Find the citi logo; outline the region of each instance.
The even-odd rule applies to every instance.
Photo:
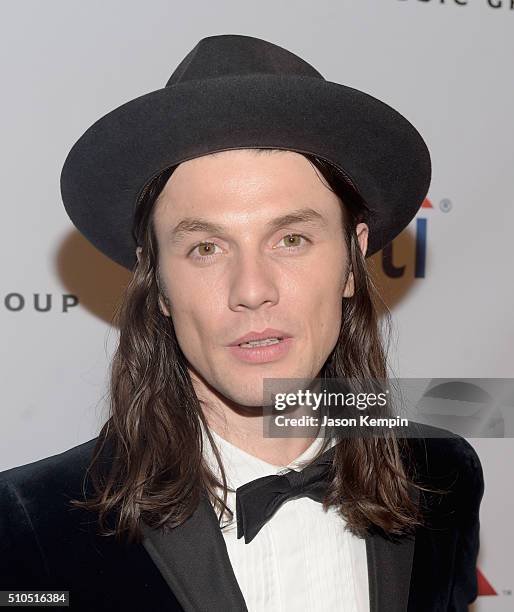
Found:
[[[414,278],[425,278],[426,272],[427,247],[428,225],[428,218],[424,216],[415,218],[414,246],[413,244]],[[384,274],[391,278],[400,278],[404,276],[406,272],[406,265],[396,265],[395,252],[395,242],[398,247],[398,237],[382,249],[382,267]],[[422,203],[419,214],[434,212],[434,205],[427,197]],[[450,200],[445,198],[439,202],[439,208],[441,212],[446,213],[450,212],[452,208],[452,204]]]

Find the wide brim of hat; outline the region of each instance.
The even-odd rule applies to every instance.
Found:
[[[141,193],[149,181],[164,169],[190,159],[218,151],[241,148],[274,148],[314,154],[330,161],[341,169],[359,192],[372,212],[368,221],[370,229],[367,256],[374,254],[397,236],[412,220],[427,194],[431,177],[430,155],[422,136],[405,117],[385,103],[368,94],[350,87],[313,77],[262,74],[249,76],[233,76],[186,82],[154,91],[123,104],[96,121],[73,146],[64,163],[61,175],[61,192],[65,208],[72,222],[87,239],[107,256],[131,271],[136,263],[136,244],[132,232],[134,212]]]

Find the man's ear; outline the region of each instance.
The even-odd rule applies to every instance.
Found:
[[[159,271],[157,268],[155,275],[158,291],[158,303],[161,313],[165,316],[170,318],[171,314],[167,304],[167,300],[165,295],[163,291],[162,282],[160,276]]]
[[[168,317],[170,316],[170,312],[166,304],[163,294],[162,290],[161,283],[158,271],[156,273],[156,279],[158,290],[158,304],[161,312],[164,316]],[[138,246],[136,249],[136,255],[139,263],[141,257],[142,247]]]
[[[162,294],[160,290],[159,293],[158,301],[161,312],[164,316],[169,317],[171,316],[170,312],[166,304]]]
[[[356,227],[356,231],[359,247],[364,258],[367,250],[368,242],[369,228],[367,224],[363,223],[359,223]],[[353,296],[355,291],[355,286],[354,275],[353,271],[350,271],[347,281],[345,285],[343,293],[343,297],[348,298]]]

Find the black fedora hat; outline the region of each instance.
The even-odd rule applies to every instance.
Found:
[[[244,148],[274,148],[314,154],[337,166],[362,196],[371,212],[367,221],[370,228],[367,256],[376,252],[396,237],[412,220],[427,194],[431,177],[430,155],[423,138],[408,120],[387,104],[359,90],[326,80],[315,68],[288,50],[258,38],[239,35],[220,35],[203,38],[181,61],[164,87],[123,104],[96,121],[73,146],[64,163],[61,175],[61,193],[67,213],[78,230],[103,253],[126,268],[133,269],[136,262],[136,243],[132,230],[135,207],[141,194],[149,182],[164,169],[187,160],[217,151]]]

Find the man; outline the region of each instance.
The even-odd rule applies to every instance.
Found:
[[[304,60],[275,45],[252,37],[225,35],[203,38],[178,66],[165,87],[125,104],[95,123],[74,146],[64,165],[61,181],[64,204],[76,227],[105,254],[134,272],[119,313],[120,338],[111,371],[111,414],[98,437],[64,453],[0,473],[0,589],[69,590],[71,607],[78,610],[370,610],[374,612],[465,610],[477,593],[475,569],[483,478],[479,459],[467,441],[441,429],[411,426],[409,439],[390,435],[334,437],[317,428],[309,437],[265,437],[263,379],[385,378],[387,371],[370,280],[363,260],[393,239],[412,219],[428,191],[431,161],[422,138],[409,122],[390,107],[361,92],[327,81]]]

